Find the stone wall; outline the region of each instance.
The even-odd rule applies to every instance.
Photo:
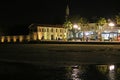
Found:
[[[8,43],[11,42],[19,42],[30,41],[30,36],[28,35],[15,35],[13,36],[0,36],[0,41],[1,43],[8,42]]]

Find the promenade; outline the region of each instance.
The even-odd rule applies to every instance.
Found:
[[[22,43],[16,44],[18,43],[10,44],[0,44],[0,61],[7,62],[13,62],[28,63],[42,65],[46,65],[51,66],[55,65],[63,66],[79,64],[118,64],[120,60],[120,43],[118,42],[109,42],[111,43],[105,42],[106,43],[98,42],[63,42],[42,42],[38,43],[32,42],[33,43],[28,43],[24,44]]]

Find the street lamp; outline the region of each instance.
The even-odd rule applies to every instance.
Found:
[[[76,24],[74,24],[73,27],[73,33],[75,41],[76,39],[76,35],[78,38],[78,32],[82,29]]]
[[[74,24],[73,27],[74,29],[78,29],[78,25],[76,24]]]
[[[108,25],[111,27],[115,26],[116,25],[112,22],[111,21]]]
[[[111,71],[115,69],[115,66],[114,65],[110,65],[109,68],[110,72]]]

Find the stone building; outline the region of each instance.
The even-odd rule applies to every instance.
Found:
[[[18,35],[8,36],[10,35],[6,36],[2,35],[4,36],[0,36],[0,42],[9,42],[7,43],[12,42],[26,42],[33,41],[48,40],[65,40],[67,36],[66,32],[67,34],[67,32],[65,28],[64,29],[62,25],[46,25],[36,24],[32,24],[27,28],[29,28],[29,32],[28,35]]]
[[[62,40],[66,39],[67,35],[66,33],[66,29],[62,27],[64,26],[60,25],[47,25],[35,24],[31,24],[29,27],[30,33],[29,31],[30,39],[31,40]]]
[[[37,41],[42,41],[40,40],[49,41],[61,40],[65,41],[63,40],[68,40],[69,38],[73,38],[73,36],[72,32],[68,31],[66,31],[68,30],[64,28],[63,25],[48,25],[36,24],[32,24],[27,28],[29,28],[29,32],[28,35],[18,35],[8,36],[10,35],[6,36],[0,36],[0,42],[9,42],[7,43],[12,42],[22,42]],[[113,26],[115,27],[111,27],[107,24],[106,24],[103,26],[96,26],[96,24],[94,23],[90,23],[85,27],[86,26],[82,27],[81,27],[80,31],[75,34],[77,39],[82,39],[80,40],[85,41],[87,37],[90,40],[88,41],[92,40],[105,41],[105,40],[109,41],[113,40],[111,41],[120,41],[120,26],[118,25]]]

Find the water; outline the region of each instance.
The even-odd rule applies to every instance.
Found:
[[[54,66],[43,66],[36,64],[17,63],[11,63],[5,62],[1,62],[0,65],[0,79],[10,79],[19,80],[30,79],[34,80],[38,79],[43,80],[119,80],[120,76],[120,66],[119,64],[115,65],[114,64],[114,69],[110,70],[109,71],[110,65],[106,64],[108,65],[95,65],[91,64],[87,65],[72,65],[64,67]]]
[[[120,46],[118,45],[93,45],[80,45],[74,44],[76,45],[66,44],[53,45],[43,44],[44,45],[40,44],[13,44],[9,45],[5,44],[0,46],[0,79],[3,80],[7,79],[12,80],[22,80],[26,79],[26,80],[30,79],[35,80],[37,79],[42,80],[119,80],[120,78],[120,64],[109,64],[112,63],[119,63],[120,59],[119,48]],[[112,66],[110,69],[110,65],[114,65],[114,70]],[[74,65],[74,64],[78,64],[79,65]],[[97,64],[102,64],[100,65]]]

